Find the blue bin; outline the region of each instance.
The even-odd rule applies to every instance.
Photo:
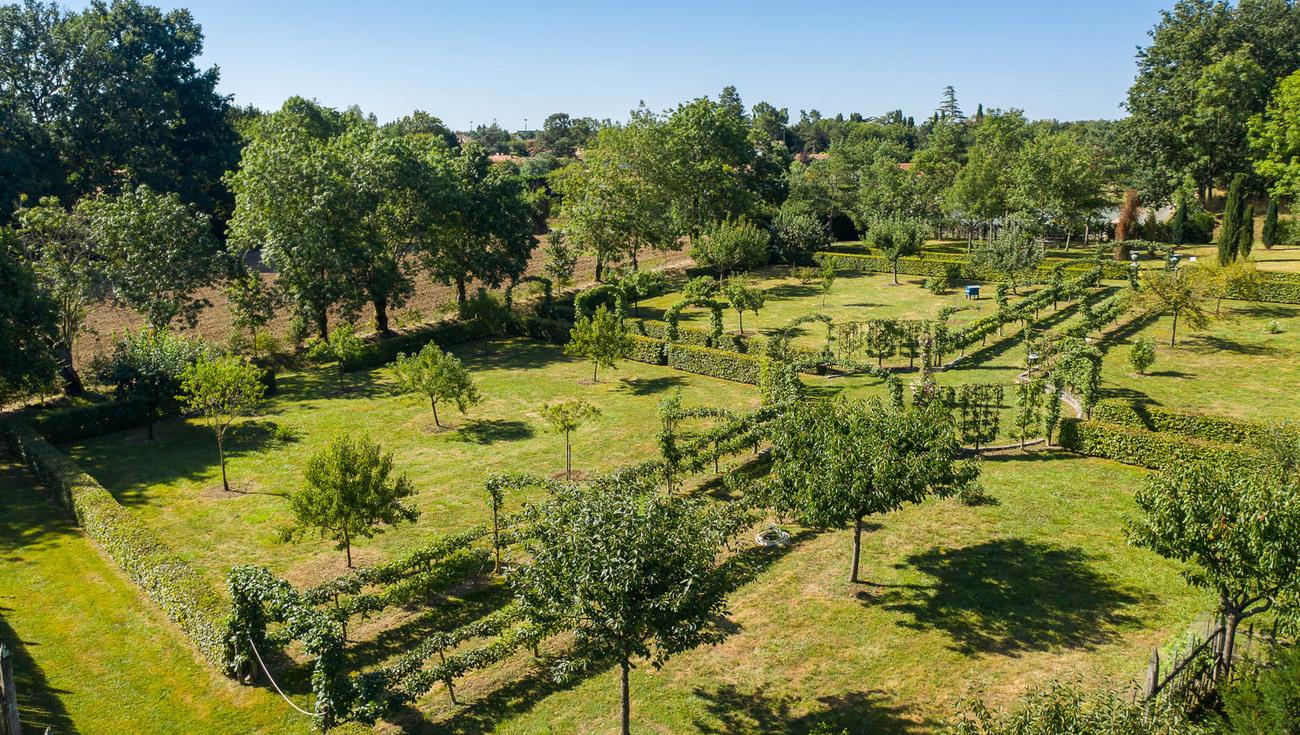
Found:
[[[978,300],[980,296],[980,285],[969,285],[965,287],[965,297],[968,299],[974,299]]]

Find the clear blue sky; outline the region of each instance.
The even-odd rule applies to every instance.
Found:
[[[549,112],[621,119],[642,100],[656,111],[734,83],[748,105],[763,99],[789,109],[794,120],[800,109],[876,114],[899,107],[917,118],[931,113],[945,84],[954,84],[963,107],[1021,107],[1033,118],[1075,119],[1123,116],[1119,106],[1134,75],[1134,50],[1171,0],[995,0],[756,2],[679,1],[603,2],[429,2],[386,0],[153,0],[163,7],[188,7],[206,32],[204,64],[220,66],[223,92],[263,108],[275,108],[289,95],[312,97],[332,106],[357,105],[387,121],[419,107],[457,128],[496,120],[505,128],[536,127]]]

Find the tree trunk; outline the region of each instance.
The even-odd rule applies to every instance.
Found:
[[[499,533],[499,507],[497,503],[493,501],[493,528],[494,574],[500,574],[501,563]]]
[[[437,403],[436,399],[431,399],[431,405],[435,420],[435,425],[441,428],[441,426],[437,410]]]
[[[630,735],[630,701],[629,680],[630,664],[626,657],[620,661],[621,671],[621,731],[622,735]]]
[[[224,454],[223,438],[218,434],[217,443],[222,476],[223,490],[228,493],[230,490],[227,478],[226,465]]]
[[[593,380],[592,378],[593,383],[598,382],[597,377],[597,372],[599,363],[593,360]]]
[[[743,321],[743,310],[738,310],[739,330],[741,336],[745,335],[744,334]]]
[[[391,334],[388,312],[388,299],[385,297],[377,297],[372,300],[372,304],[375,312],[375,329],[378,334],[386,336]]]
[[[1176,310],[1173,314],[1173,321],[1171,331],[1171,336],[1170,345],[1171,347],[1175,346],[1176,342],[1176,334],[1178,318],[1178,313]]]
[[[457,301],[458,304],[463,305],[467,302],[467,285],[464,277],[456,277]]]
[[[318,336],[323,340],[327,340],[329,335],[328,322],[328,314],[326,308],[319,308],[316,314],[316,323]]]
[[[1221,651],[1219,664],[1220,668],[1219,675],[1226,676],[1232,667],[1235,645],[1235,636],[1241,621],[1241,615],[1237,612],[1225,614],[1224,625],[1224,636],[1221,647]]]
[[[350,549],[350,535],[345,529],[343,532],[343,540],[345,548],[346,564],[349,569],[353,567]]]
[[[893,285],[898,285],[898,261],[895,259],[892,264]]]
[[[853,553],[851,577],[851,582],[856,583],[859,581],[859,565],[860,557],[861,537],[863,522],[862,515],[855,518],[854,526]]]
[[[602,283],[603,269],[603,254],[597,250],[594,269],[594,280],[598,283]]]
[[[571,451],[570,434],[566,431],[565,440],[566,442],[565,449],[566,480],[572,482]]]
[[[62,345],[57,348],[57,356],[61,375],[64,381],[64,393],[68,396],[80,396],[85,394],[84,384],[74,366],[71,347]]]

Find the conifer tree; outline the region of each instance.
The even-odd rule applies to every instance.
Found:
[[[1254,242],[1254,225],[1253,223],[1255,212],[1254,206],[1249,204],[1245,206],[1241,220],[1239,224],[1237,253],[1240,258],[1245,258],[1250,255]]]
[[[1227,191],[1222,223],[1220,229],[1218,248],[1218,258],[1220,265],[1227,265],[1236,259],[1240,242],[1240,233],[1245,204],[1244,199],[1245,174],[1237,174],[1232,180]]]
[[[1271,197],[1268,203],[1264,220],[1262,234],[1262,243],[1266,249],[1270,249],[1277,244],[1278,209],[1276,197]]]

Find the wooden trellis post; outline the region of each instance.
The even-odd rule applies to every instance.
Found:
[[[18,716],[17,696],[12,669],[12,655],[10,650],[5,644],[0,644],[0,735],[21,735],[21,728]]]

